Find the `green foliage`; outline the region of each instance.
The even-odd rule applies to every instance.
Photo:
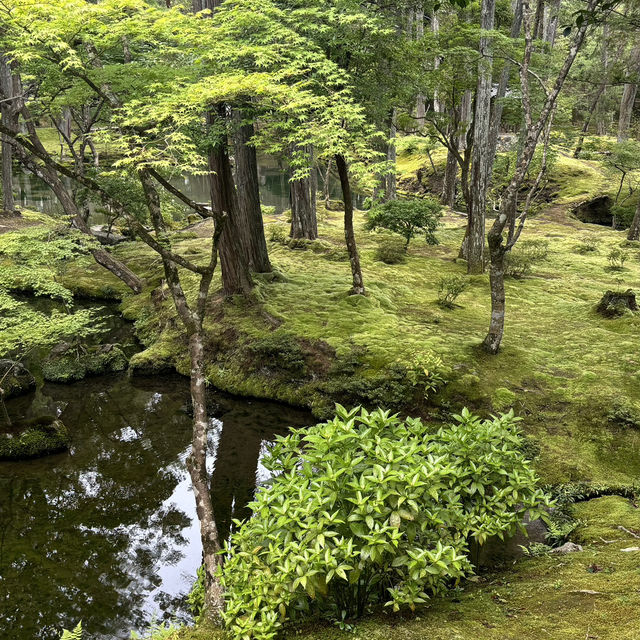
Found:
[[[69,443],[69,434],[63,423],[55,419],[52,423],[30,425],[17,435],[6,433],[0,433],[0,460],[19,460],[42,456],[61,451],[67,448]]]
[[[544,239],[531,239],[529,240],[524,240],[517,244],[505,257],[505,275],[514,278],[523,278],[531,273],[533,265],[546,259],[548,255],[548,241]]]
[[[81,348],[71,350],[60,356],[51,356],[42,363],[42,373],[45,380],[53,382],[68,383],[83,379],[89,375],[96,375],[124,371],[127,367],[128,361],[123,351],[119,347],[114,347],[106,351],[99,347],[92,347],[88,350]]]
[[[608,421],[613,424],[627,428],[631,428],[640,429],[640,408],[634,403],[626,399],[616,399],[612,404],[607,416]]]
[[[576,246],[576,251],[581,254],[594,253],[598,251],[598,246],[602,240],[600,238],[592,234],[584,235],[577,247]]]
[[[455,302],[459,295],[467,289],[468,285],[468,280],[460,275],[455,274],[448,276],[444,276],[439,280],[438,287],[438,304],[443,307],[451,309],[455,306]]]
[[[60,640],[82,640],[82,624],[80,621],[72,631],[64,629]]]
[[[628,253],[622,249],[617,247],[612,248],[607,257],[611,270],[622,270],[626,261],[628,257]]]
[[[264,337],[253,341],[247,345],[247,351],[250,357],[250,364],[255,369],[266,368],[272,370],[280,370],[296,375],[303,375],[306,366],[305,355],[299,343],[294,335],[282,332],[275,332]]]
[[[358,408],[349,411],[338,405],[334,420],[279,438],[263,462],[276,475],[250,505],[254,515],[232,535],[222,576],[227,602],[224,618],[234,638],[272,639],[284,622],[316,611],[340,620],[363,613],[371,603],[382,602],[396,610],[406,607],[413,608],[473,570],[467,556],[471,538],[482,544],[489,537],[514,531],[526,511],[536,518],[547,501],[536,485],[536,476],[519,450],[520,440],[513,413],[484,421],[464,409],[453,424],[436,428],[411,418],[403,420],[379,409],[371,413]]]
[[[281,224],[271,224],[268,229],[268,236],[270,241],[282,244],[286,244],[289,237],[288,229],[285,225]]]
[[[409,361],[407,372],[407,377],[415,389],[418,388],[425,399],[431,394],[437,392],[446,382],[447,370],[441,357],[433,353],[427,353],[414,355]]]
[[[404,236],[407,248],[413,236],[422,231],[428,244],[437,244],[435,232],[439,225],[443,207],[438,201],[430,197],[405,200],[392,200],[373,207],[367,214],[366,228],[372,230],[383,228]]]
[[[401,240],[401,239],[393,237],[385,237],[380,241],[375,250],[374,259],[390,265],[404,263],[406,260],[406,243]]]
[[[491,400],[493,408],[498,411],[504,411],[514,406],[517,397],[515,393],[506,388],[502,387],[495,390],[491,396]]]

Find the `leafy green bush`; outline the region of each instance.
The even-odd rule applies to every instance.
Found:
[[[619,426],[630,428],[640,428],[640,409],[634,404],[627,400],[618,400],[613,402],[612,406],[607,414],[608,421]]]
[[[405,239],[405,246],[409,246],[410,240],[419,232],[424,232],[427,244],[437,244],[437,240],[434,234],[439,225],[443,207],[435,198],[426,197],[406,200],[393,200],[373,207],[367,214],[366,228],[372,230],[383,228],[402,235]]]
[[[576,247],[576,251],[581,254],[593,253],[598,251],[598,245],[600,242],[600,238],[596,236],[590,235],[585,235],[582,239],[580,244]]]
[[[259,490],[250,507],[254,515],[232,535],[222,576],[226,595],[225,622],[235,638],[271,639],[286,621],[317,612],[340,620],[362,614],[370,606],[382,602],[396,610],[406,606],[412,608],[472,571],[468,557],[470,540],[481,544],[491,536],[503,536],[517,527],[528,510],[532,518],[539,517],[547,502],[535,475],[519,449],[520,439],[513,413],[483,421],[465,409],[453,424],[438,428],[408,417],[405,421],[384,411],[347,410],[338,405],[335,419],[308,429],[298,429],[277,440],[263,462],[274,474],[273,481]]]
[[[295,336],[285,332],[275,332],[263,338],[256,339],[246,347],[251,359],[250,365],[255,369],[265,368],[275,370],[279,370],[299,375],[304,373],[306,363],[304,353]]]
[[[465,291],[468,286],[468,281],[462,275],[452,275],[443,277],[439,280],[438,289],[438,304],[443,307],[448,308],[453,308],[455,304],[455,301],[461,293]]]
[[[289,237],[288,229],[285,225],[279,224],[273,224],[269,226],[269,241],[285,244]]]
[[[397,238],[389,237],[383,239],[376,248],[374,255],[374,259],[385,263],[386,264],[398,264],[406,261],[406,244]]]
[[[627,260],[628,256],[627,252],[619,248],[613,248],[608,255],[608,259],[611,270],[622,270],[624,266],[625,261]]]

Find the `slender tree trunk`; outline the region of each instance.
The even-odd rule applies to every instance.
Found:
[[[434,112],[439,113],[444,110],[444,106],[439,98],[437,88],[433,94],[433,108]],[[436,11],[434,11],[431,18],[431,30],[434,35],[437,35],[439,32],[439,19]],[[440,65],[440,58],[436,55],[434,63],[434,70],[437,71]]]
[[[352,275],[352,285],[351,294],[356,295],[365,295],[365,290],[353,226],[353,202],[348,169],[345,158],[340,153],[335,156],[336,165],[340,179],[342,190],[344,205],[344,227],[346,244],[350,260]]]
[[[194,410],[192,440],[192,450],[187,459],[187,467],[190,474],[200,528],[203,551],[203,563],[205,571],[205,609],[208,617],[220,623],[224,605],[224,595],[222,587],[216,575],[222,564],[222,558],[219,554],[220,545],[211,496],[209,478],[206,465],[207,457],[207,443],[208,421],[206,405],[206,382],[204,370],[204,341],[201,328],[199,328],[189,337],[189,350],[191,363],[190,382],[191,397]]]
[[[424,95],[420,93],[416,99],[416,117],[418,129],[424,128],[426,112]],[[416,28],[415,36],[417,41],[421,41],[424,37],[424,8],[420,6],[415,10]]]
[[[212,206],[214,210],[226,213],[226,218],[219,245],[223,289],[224,295],[229,296],[249,293],[253,285],[251,278],[243,240],[244,235],[238,215],[238,203],[226,141],[222,140],[209,152],[210,188]],[[210,123],[217,115],[210,113],[208,117]]]
[[[548,10],[545,22],[545,27],[544,40],[552,47],[554,46],[557,33],[557,29],[559,21],[559,17],[561,0],[552,0],[552,3],[548,6]]]
[[[627,239],[631,241],[636,241],[640,240],[640,200],[639,198],[636,208],[633,220],[627,234]]]
[[[471,184],[471,200],[468,204],[467,259],[468,273],[483,273],[484,267],[486,196],[490,169],[489,146],[489,134],[492,82],[491,44],[488,37],[482,36],[480,43],[480,55],[474,124],[474,137]],[[494,25],[495,0],[483,0],[481,14],[481,28],[486,31],[492,30]]]
[[[244,236],[245,246],[249,268],[258,273],[266,273],[272,270],[270,264],[264,230],[260,199],[257,157],[255,147],[249,143],[254,135],[254,126],[249,123],[241,123],[241,114],[237,111],[234,116],[239,125],[235,134],[235,146],[234,150],[239,218],[245,230]]]
[[[630,126],[638,87],[637,83],[640,70],[640,45],[636,45],[632,50],[628,66],[627,77],[630,81],[624,84],[623,92],[620,105],[617,140],[621,142],[627,139]]]
[[[311,212],[317,231],[317,204],[318,182],[318,171],[315,162],[315,153],[313,145],[309,146],[310,170],[309,182],[310,186]]]
[[[453,208],[455,204],[456,184],[458,172],[458,162],[455,155],[452,151],[448,151],[441,196],[441,200],[443,204],[452,208]]]
[[[490,234],[488,240],[490,256],[490,284],[491,306],[491,314],[489,330],[484,340],[483,345],[486,350],[491,354],[498,353],[502,340],[504,332],[505,308],[505,287],[504,287],[505,251],[501,241],[497,242]]]
[[[0,110],[1,117],[3,124],[13,130],[17,130],[17,116],[13,103],[10,99],[15,95],[13,75],[9,61],[4,56],[0,56],[0,93],[4,98]],[[13,191],[13,147],[8,138],[3,135],[1,144],[2,164],[2,196],[3,200],[2,215],[17,215]]]
[[[387,160],[390,166],[390,170],[385,176],[385,187],[384,202],[397,199],[396,172],[396,149],[395,140],[397,132],[396,124],[397,114],[397,109],[394,108],[391,115],[390,122],[390,137],[387,148]]]
[[[592,117],[596,109],[598,103],[605,90],[607,80],[605,79],[596,92],[590,105],[579,137],[578,142],[573,154],[575,158],[579,158],[583,145],[585,136],[587,135]]]
[[[312,240],[318,238],[317,224],[317,220],[313,209],[310,177],[290,181],[291,207],[292,212],[290,233],[291,238],[304,238]]]

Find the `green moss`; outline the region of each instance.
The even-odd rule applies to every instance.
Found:
[[[575,533],[576,539],[584,543],[591,544],[598,543],[602,544],[604,540],[623,540],[632,541],[634,537],[618,527],[623,527],[640,536],[640,510],[631,500],[618,496],[606,496],[585,502],[576,504],[573,509],[574,516],[582,523]],[[635,543],[629,546],[640,546]]]
[[[504,387],[500,387],[494,391],[491,397],[491,402],[494,410],[501,412],[506,411],[515,405],[517,397],[515,393]]]
[[[59,419],[50,423],[42,425],[37,424],[26,428],[18,435],[4,433],[0,435],[0,460],[19,460],[42,456],[58,452],[67,449],[69,442],[69,434],[64,424]]]
[[[89,376],[122,371],[126,369],[128,362],[126,357],[120,348],[116,347],[105,350],[101,347],[92,347],[87,351],[79,354],[75,352],[68,352],[59,356],[51,356],[42,364],[42,373],[44,380],[53,382],[66,383],[77,381]]]

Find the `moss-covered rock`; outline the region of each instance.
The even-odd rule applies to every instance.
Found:
[[[0,362],[0,395],[5,399],[22,395],[31,391],[36,388],[36,382],[32,374],[19,362],[3,358]]]
[[[43,456],[63,451],[69,447],[69,432],[61,420],[47,421],[43,424],[35,423],[24,428],[19,434],[7,433],[0,434],[0,460],[20,460]]]
[[[76,350],[69,350],[59,355],[53,354],[43,363],[42,370],[43,377],[46,381],[64,383],[74,382],[91,375],[98,375],[126,370],[129,362],[121,349],[113,345],[103,345],[98,347],[93,347],[79,354]]]

